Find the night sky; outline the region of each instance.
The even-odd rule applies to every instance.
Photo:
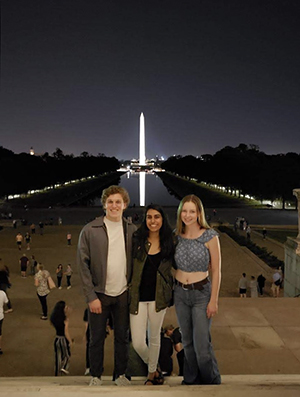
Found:
[[[1,80],[0,145],[17,153],[28,152],[32,145],[36,153],[53,152],[58,146],[67,154],[79,155],[83,150],[95,155],[102,153],[122,159],[138,157],[139,115],[144,111],[146,122],[146,156],[150,158],[157,154],[167,157],[174,154],[213,154],[227,145],[236,147],[239,143],[256,144],[267,154],[293,152],[300,153],[300,0],[50,0],[2,0],[1,5]]]

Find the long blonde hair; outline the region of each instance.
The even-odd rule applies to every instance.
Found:
[[[185,225],[183,221],[181,219],[181,215],[184,204],[188,202],[191,202],[195,204],[197,212],[197,221],[200,227],[202,228],[209,229],[210,227],[206,221],[204,208],[202,202],[198,196],[194,195],[186,195],[181,201],[178,208],[177,213],[176,234],[180,235],[185,233]]]

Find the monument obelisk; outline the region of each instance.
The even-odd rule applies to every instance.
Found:
[[[139,152],[139,165],[145,166],[146,165],[145,146],[145,119],[143,113],[143,111],[140,116],[140,133]]]

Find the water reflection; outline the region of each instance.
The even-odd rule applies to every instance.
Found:
[[[117,184],[125,188],[129,192],[130,198],[130,206],[146,206],[152,203],[156,203],[162,206],[178,206],[179,202],[178,198],[174,197],[167,189],[160,178],[155,173],[140,172],[136,173],[132,172],[128,172],[124,174],[112,184]],[[76,205],[95,206],[101,206],[100,198],[102,193],[102,189],[103,189],[109,186],[103,186],[101,190],[92,193],[76,203]]]
[[[142,172],[139,173],[139,186],[140,202],[140,206],[145,206],[145,200],[146,184],[145,186],[146,180],[146,173],[142,171]]]
[[[145,172],[133,173],[129,172],[121,178],[120,185],[127,189],[129,193],[130,197],[130,205],[138,206],[146,206],[152,203],[157,203],[163,206],[178,206],[179,200],[168,192],[166,188],[159,177],[155,174]]]

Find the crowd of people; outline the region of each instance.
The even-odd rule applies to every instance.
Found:
[[[251,298],[256,298],[260,296],[264,296],[265,291],[265,287],[267,279],[262,273],[257,278],[252,275],[249,281],[247,278],[246,273],[242,273],[242,275],[238,283],[238,288],[239,294],[241,298],[246,298],[249,290]],[[279,269],[275,269],[272,275],[272,280],[269,280],[271,284],[271,292],[272,296],[276,298],[280,296],[280,289],[282,288],[284,279],[283,274],[281,267]]]
[[[37,261],[34,254],[28,255],[24,252],[19,259],[19,264],[22,279],[32,275],[36,289],[37,296],[41,305],[42,311],[41,320],[48,320],[48,314],[47,297],[49,294],[51,289],[56,287],[56,286],[50,275],[49,271],[45,269],[43,264]],[[0,257],[0,355],[3,354],[1,343],[2,335],[2,327],[4,316],[4,314],[13,312],[13,307],[8,295],[8,291],[11,287],[10,276],[10,272],[8,266],[3,263]],[[35,224],[33,223],[29,226],[29,231],[25,232],[24,238],[20,231],[16,234],[15,239],[18,251],[25,249],[27,251],[31,250],[31,243],[32,237],[35,233]],[[61,268],[61,274],[57,274],[57,288],[62,290],[62,281],[64,276],[66,279],[66,288],[71,289],[71,279],[73,271],[71,264],[67,264],[65,271],[62,270],[63,266],[59,264],[58,268]],[[44,222],[39,222],[40,235],[43,235],[44,229]],[[67,239],[67,244],[70,245],[71,236],[68,232]],[[13,227],[17,228],[17,221],[13,219]],[[26,225],[25,221],[21,224]]]

